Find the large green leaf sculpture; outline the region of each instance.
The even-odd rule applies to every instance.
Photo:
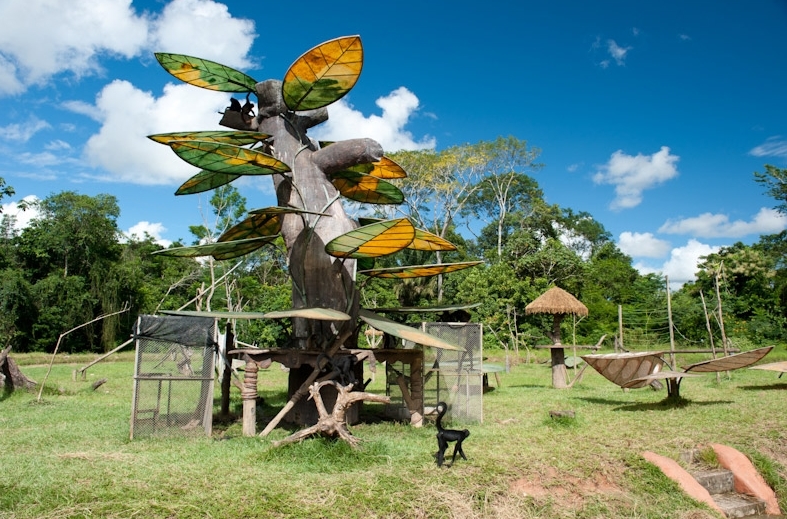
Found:
[[[217,311],[203,310],[199,311],[177,310],[160,310],[160,313],[167,315],[197,317],[206,317],[222,319],[240,319],[249,320],[266,318],[266,314],[263,312],[223,311]]]
[[[457,249],[454,244],[434,234],[424,230],[416,228],[414,239],[406,248],[413,250],[426,251],[453,251]],[[368,225],[377,222],[383,221],[382,219],[369,217],[359,217],[358,219],[360,226]]]
[[[389,220],[373,223],[356,229],[340,236],[329,242],[325,248],[326,252],[332,256],[344,258],[373,258],[392,254],[406,248],[413,240],[415,236],[415,229],[410,221],[406,217],[401,219]]]
[[[345,170],[334,174],[330,177],[332,182],[342,195],[349,199],[364,203],[381,204],[401,204],[404,200],[404,195],[401,190],[392,184],[378,177],[349,170]]]
[[[399,179],[406,178],[407,175],[403,168],[391,159],[383,155],[381,160],[376,162],[356,165],[346,170],[365,174],[382,179]],[[321,143],[322,148],[331,143]]]
[[[271,135],[257,132],[232,130],[234,131],[207,131],[177,132],[149,135],[148,138],[162,144],[168,144],[173,141],[185,141],[194,140],[198,141],[219,142],[239,146],[254,144],[268,139]]]
[[[229,319],[275,319],[299,317],[308,319],[334,321],[345,321],[350,319],[349,315],[343,312],[327,308],[315,308],[303,308],[280,311],[274,311],[265,313],[261,312],[240,312],[218,311],[196,311],[174,310],[162,310],[161,313],[168,315],[206,317]]]
[[[383,332],[400,338],[409,341],[427,346],[450,350],[463,351],[463,349],[457,346],[447,342],[433,335],[400,323],[393,321],[368,310],[362,309],[359,312],[359,317],[366,323],[374,328]]]
[[[267,154],[246,148],[217,142],[203,141],[172,141],[168,144],[180,158],[194,166],[219,173],[241,175],[263,175],[287,172],[291,170],[288,165]]]
[[[156,58],[163,68],[178,79],[192,85],[216,91],[245,93],[254,92],[257,81],[243,73],[231,68],[209,60],[180,54],[162,53],[155,53]]]
[[[432,233],[420,229],[416,229],[416,234],[412,243],[407,247],[408,249],[424,251],[454,251],[458,248],[454,244]]]
[[[245,219],[226,231],[218,240],[217,242],[234,241],[258,237],[270,237],[280,234],[282,223],[282,219],[285,214],[313,214],[321,216],[329,216],[323,213],[319,213],[288,207],[269,207],[250,211],[250,216]]]
[[[370,277],[386,278],[405,279],[423,277],[427,277],[454,272],[470,267],[478,265],[482,261],[472,261],[468,262],[463,262],[423,265],[401,266],[359,271],[359,274],[363,274]]]
[[[189,257],[193,258],[197,257],[212,256],[218,260],[232,259],[249,253],[274,240],[277,236],[265,236],[241,240],[220,242],[192,246],[176,247],[154,251],[153,254],[159,254],[168,256],[185,257]]]
[[[368,308],[367,310],[375,312],[392,313],[434,313],[453,312],[459,310],[465,310],[475,308],[481,305],[481,302],[466,304],[446,305],[419,307],[386,307]]]
[[[230,228],[219,237],[218,242],[234,241],[257,237],[278,235],[281,229],[282,219],[281,214],[260,213],[252,215]]]
[[[275,206],[259,209],[255,209],[250,211],[251,214],[259,214],[263,213],[274,214],[308,214],[320,216],[330,216],[330,214],[321,212],[311,211],[293,207],[288,207]]]
[[[372,169],[366,173],[372,176],[384,179],[399,179],[406,178],[407,174],[402,167],[390,158],[383,156],[380,161],[372,163]]]
[[[347,36],[325,42],[308,51],[294,62],[285,74],[282,86],[283,97],[287,107],[294,111],[316,109],[329,105],[344,96],[356,83],[361,72],[363,61],[363,51],[360,36]]]
[[[215,171],[202,170],[182,184],[176,191],[175,195],[180,195],[195,194],[213,189],[230,183],[242,175],[214,172]]]
[[[312,307],[310,308],[302,308],[279,311],[268,312],[264,315],[268,318],[288,318],[299,317],[309,319],[333,321],[335,320],[346,321],[352,319],[349,315],[343,312],[328,308],[322,308]]]

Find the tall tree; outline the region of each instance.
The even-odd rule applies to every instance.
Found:
[[[116,312],[122,305],[122,284],[112,277],[112,266],[119,260],[121,252],[120,235],[117,225],[119,210],[115,197],[103,194],[92,197],[67,191],[49,196],[39,203],[40,215],[19,235],[17,252],[32,288],[38,311],[38,320],[29,332],[36,348],[43,350],[53,347],[59,334],[104,313]],[[79,333],[69,337],[65,351],[78,347],[79,340],[95,348],[101,343],[93,338],[104,336],[104,347],[112,346],[110,338],[115,336],[113,331],[103,332],[104,326],[116,331],[119,321],[115,317],[84,328]]]
[[[781,300],[784,288],[777,285],[777,273],[774,267],[774,258],[765,254],[761,248],[749,246],[739,242],[729,247],[724,247],[717,252],[709,255],[698,265],[697,280],[691,287],[693,294],[700,290],[706,294],[715,292],[715,283],[719,283],[724,311],[725,329],[749,330],[747,333],[752,340],[759,341],[781,337],[785,321],[785,316]]]
[[[246,199],[240,193],[234,185],[223,185],[215,189],[209,199],[212,217],[203,214],[203,224],[189,227],[190,232],[194,235],[198,243],[216,243],[223,233],[242,220],[246,213]],[[215,293],[215,284],[217,279],[222,277],[230,267],[223,261],[217,261],[211,256],[207,256],[207,271],[209,275],[206,292],[197,305],[210,311]],[[237,286],[237,274],[233,274],[223,277],[221,284],[224,290],[221,298],[228,311],[237,311],[242,305],[241,301],[233,301],[233,295]]]
[[[418,227],[429,230],[444,239],[450,229],[457,224],[457,220],[473,193],[479,188],[478,183],[486,169],[486,158],[479,153],[481,146],[463,145],[442,150],[402,151],[392,154],[392,158],[408,173],[407,178],[403,179],[401,189],[405,196],[405,203],[408,215]],[[438,301],[443,301],[442,276],[438,275],[436,294]],[[437,251],[437,264],[443,261],[442,253]]]
[[[584,211],[576,213],[569,208],[562,210],[559,223],[561,239],[566,245],[582,257],[589,260],[600,248],[604,247],[611,242],[612,236],[604,227],[601,223],[596,220],[588,213]]]
[[[2,177],[0,177],[0,201],[5,197],[9,197],[15,195],[15,190],[9,185],[7,185],[5,179]],[[2,213],[2,206],[0,206],[0,213]]]
[[[474,217],[489,224],[496,224],[497,232],[497,256],[502,256],[505,220],[514,209],[527,216],[535,210],[534,205],[543,198],[543,194],[536,181],[527,174],[539,170],[543,166],[535,162],[541,151],[537,148],[528,147],[527,142],[511,136],[505,138],[501,137],[491,142],[481,142],[473,147],[474,151],[485,164],[484,173],[477,187],[469,196],[465,211]]]
[[[219,236],[241,220],[246,214],[246,198],[242,196],[236,187],[231,185],[223,185],[214,190],[208,201],[211,209],[212,221],[210,216],[203,214],[203,224],[190,226],[189,229],[199,242],[215,242]]]
[[[766,187],[766,193],[779,203],[775,206],[780,212],[787,214],[787,169],[778,168],[771,165],[765,165],[765,172],[754,172],[755,181]]]

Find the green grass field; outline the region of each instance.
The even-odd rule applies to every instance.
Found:
[[[510,373],[501,373],[502,386],[484,395],[484,422],[467,425],[472,434],[464,444],[469,461],[459,460],[454,466],[437,468],[433,457],[436,447],[434,424],[419,428],[371,419],[350,428],[363,442],[357,450],[342,442],[316,438],[275,449],[270,442],[287,437],[294,429],[277,428],[267,438],[241,436],[239,390],[232,389],[232,408],[237,420],[215,424],[213,437],[129,439],[133,368],[133,355],[124,352],[87,370],[87,380],[72,381],[72,372],[94,358],[89,356],[58,357],[39,402],[37,392],[0,395],[0,509],[1,518],[355,518],[666,518],[695,519],[717,517],[712,511],[682,494],[676,485],[640,457],[647,450],[677,459],[682,451],[711,443],[727,444],[749,455],[777,492],[783,511],[787,508],[787,377],[777,378],[777,373],[745,369],[722,375],[719,383],[713,374],[683,380],[680,405],[665,405],[666,391],[646,389],[623,391],[589,368],[579,383],[569,390],[553,390],[547,352],[538,351],[533,364],[515,363]],[[259,375],[259,394],[266,399],[262,414],[271,418],[286,399],[286,375],[276,364]],[[41,383],[47,372],[49,357],[12,355],[28,377]],[[787,360],[787,349],[779,345],[763,362]],[[549,410],[574,410],[575,419],[551,419]],[[681,364],[702,360],[701,356],[678,358]],[[94,391],[90,385],[103,377],[109,380]],[[379,375],[372,389],[382,387]]]

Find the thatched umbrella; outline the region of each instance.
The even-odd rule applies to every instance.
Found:
[[[568,292],[558,287],[553,287],[548,290],[525,307],[526,314],[533,314],[542,313],[553,314],[553,325],[552,332],[548,334],[553,343],[551,347],[552,373],[553,388],[568,388],[564,347],[561,343],[560,324],[564,316],[570,314],[588,316],[588,308]]]

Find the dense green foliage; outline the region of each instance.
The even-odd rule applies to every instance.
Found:
[[[237,265],[221,262],[217,264],[152,254],[163,248],[149,236],[127,238],[118,230],[117,221],[120,211],[115,198],[109,195],[88,196],[64,191],[38,203],[38,217],[27,227],[17,232],[11,218],[4,216],[0,225],[0,345],[11,344],[16,351],[52,352],[62,336],[58,351],[70,353],[108,351],[127,339],[137,315],[181,308],[193,309],[195,304],[205,308],[272,310],[289,306],[289,291],[281,248],[271,247],[246,257]],[[245,212],[245,201],[235,191],[226,189],[210,200],[220,232]],[[272,344],[282,335],[278,323],[239,323],[239,327],[260,342]],[[213,230],[204,226],[194,226],[195,239],[211,239]],[[219,283],[213,284],[231,269],[235,269]]]
[[[676,343],[688,347],[720,346],[724,336],[738,347],[787,340],[787,232],[763,236],[753,245],[737,243],[708,256],[699,267],[696,280],[669,294],[664,276],[639,273],[602,225],[589,214],[547,204],[532,172],[537,171],[539,151],[512,137],[439,151],[405,152],[392,155],[411,175],[401,183],[409,206],[403,209],[417,225],[457,244],[457,251],[437,254],[409,250],[395,261],[411,265],[483,259],[483,265],[445,276],[399,280],[360,279],[363,306],[367,308],[481,303],[471,311],[473,321],[484,323],[487,348],[517,349],[547,342],[551,316],[525,316],[525,306],[553,285],[566,289],[589,308],[589,317],[563,320],[563,343],[592,344],[605,334],[609,345],[620,336],[619,320],[621,316],[626,347],[669,342],[668,295]],[[61,352],[105,351],[125,340],[137,315],[167,309],[281,310],[290,306],[290,284],[281,241],[235,261],[201,261],[151,254],[163,248],[149,236],[125,238],[116,226],[120,210],[113,195],[89,196],[63,191],[39,202],[37,219],[20,231],[5,214],[0,223],[0,345],[12,344],[16,351],[52,352],[61,335],[92,320],[96,321],[62,337]],[[216,189],[209,201],[212,214],[190,229],[195,241],[212,241],[246,214],[246,200],[231,186]],[[238,322],[240,340],[270,346],[282,343],[286,322]],[[762,184],[780,212],[787,211],[786,170],[767,165],[764,173],[755,173],[755,181]],[[0,198],[13,195],[13,189],[0,178]],[[435,317],[408,313],[406,319],[414,322]],[[394,266],[393,258],[379,258],[377,267]]]

